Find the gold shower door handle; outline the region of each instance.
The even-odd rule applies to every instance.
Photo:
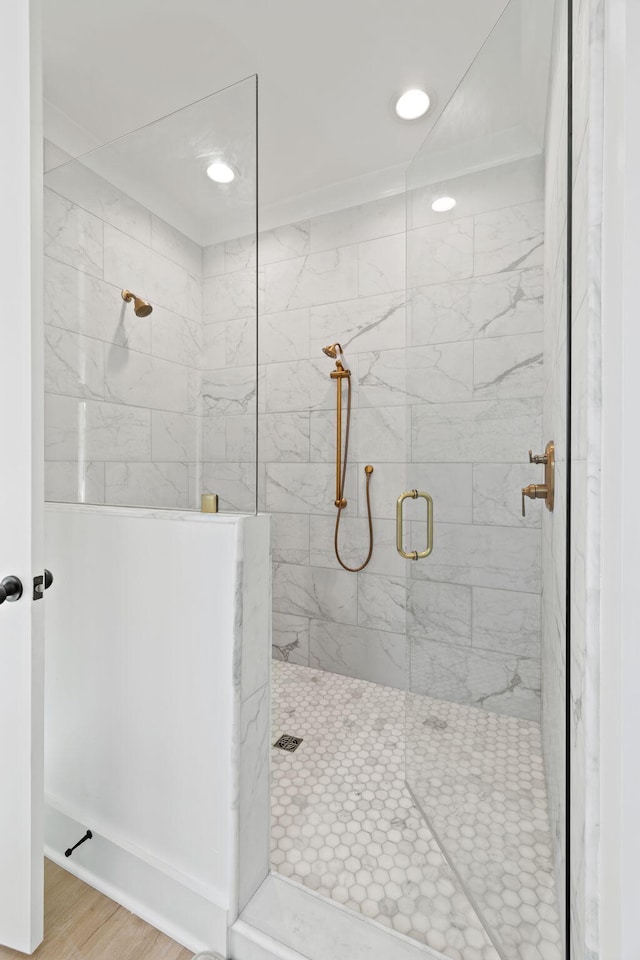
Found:
[[[396,545],[397,551],[403,558],[414,560],[422,559],[428,557],[431,553],[433,549],[433,501],[431,496],[425,492],[414,489],[403,493],[398,498],[396,504]],[[406,552],[403,545],[403,509],[404,501],[408,498],[416,499],[421,497],[427,501],[427,545],[425,550]]]

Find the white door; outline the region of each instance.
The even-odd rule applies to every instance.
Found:
[[[33,600],[33,576],[42,573],[44,561],[42,554],[42,341],[40,295],[40,157],[41,153],[40,94],[40,52],[37,41],[35,4],[19,0],[2,0],[0,7],[0,561],[0,580],[14,576],[22,582],[23,594],[16,601],[10,580],[0,592],[0,731],[0,944],[31,954],[43,938],[43,602]]]

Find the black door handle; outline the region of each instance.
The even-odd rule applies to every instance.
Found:
[[[49,588],[53,582],[53,574],[47,569],[45,569],[44,576],[38,576],[33,579],[33,600],[41,599],[44,593],[44,590]]]
[[[23,591],[23,587],[20,579],[14,576],[6,576],[0,583],[0,605],[6,601],[15,602],[21,598]]]

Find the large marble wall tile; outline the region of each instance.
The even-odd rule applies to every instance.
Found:
[[[258,309],[262,312],[262,304],[255,267],[233,273],[219,275],[203,280],[203,315],[205,323],[218,323],[255,316]]]
[[[194,320],[200,319],[202,315],[202,298],[200,282],[181,266],[109,225],[104,226],[104,279],[120,288],[128,287],[152,303]]]
[[[233,273],[251,268],[256,268],[257,264],[257,247],[255,234],[248,234],[248,235],[230,240],[225,242],[225,272],[229,273]]]
[[[44,260],[44,319],[47,324],[147,353],[151,352],[151,318],[137,318],[129,306],[122,301],[119,288],[46,256]]]
[[[394,518],[397,496],[408,488],[407,479],[411,472],[405,460],[398,463],[392,463],[380,462],[374,458],[374,471],[370,483],[370,495],[372,516],[376,518]],[[364,469],[365,463],[354,465],[356,472],[355,477],[359,494],[358,512],[360,516],[366,517],[367,513],[366,499],[364,495]],[[331,469],[330,462],[326,468]]]
[[[542,155],[495,166],[450,180],[410,190],[407,201],[410,229],[441,222],[445,219],[455,219],[525,202],[542,199],[544,191],[544,164]],[[448,213],[433,212],[432,201],[438,197],[452,195],[456,197],[456,207]]]
[[[505,655],[491,651],[480,651],[445,643],[414,639],[410,646],[410,672],[412,692],[450,701],[462,703],[530,720],[540,721],[540,690],[539,665],[535,660]]]
[[[164,256],[181,266],[195,277],[200,278],[202,274],[203,260],[202,247],[168,223],[153,214],[151,220],[151,246]]]
[[[227,425],[230,418],[220,415],[212,415],[199,418],[201,422],[202,440],[202,461],[221,462],[227,460]]]
[[[405,234],[403,233],[361,243],[358,247],[359,273],[358,294],[362,297],[398,291],[404,291],[406,279],[405,252],[406,241]]]
[[[269,684],[265,685],[240,705],[239,771],[238,782],[238,903],[241,911],[269,872],[270,840],[270,788],[269,765],[270,727],[270,707]]]
[[[331,570],[303,565],[284,563],[273,565],[273,607],[274,611],[330,621],[334,623],[353,624],[357,623],[357,581],[355,576],[343,571],[338,572]]]
[[[307,255],[310,251],[310,228],[309,221],[301,221],[293,224],[281,226],[264,232],[259,235],[258,256],[260,265],[281,261]]]
[[[310,223],[310,248],[312,252],[323,250],[404,232],[405,226],[405,198],[403,193],[397,195],[351,207],[312,219]]]
[[[350,438],[351,455],[354,460],[372,462],[374,458],[378,462],[398,462],[407,459],[407,417],[405,408],[396,406],[387,408],[383,407],[367,407],[352,412],[352,432]]]
[[[358,626],[402,634],[406,629],[407,599],[407,580],[403,578],[375,575],[367,571],[358,575]]]
[[[312,619],[310,625],[310,666],[349,676],[400,688],[405,687],[406,667],[406,639],[404,633],[393,633]]]
[[[114,459],[141,460],[151,460],[151,410],[100,401],[82,400],[63,396],[45,395],[45,459],[69,461],[81,459],[85,461]]]
[[[434,504],[434,515],[437,522],[470,523],[472,519],[472,465],[468,463],[412,463],[407,468],[407,489],[416,489],[428,492],[432,497]],[[404,515],[407,520],[423,520],[426,507],[423,499],[409,500],[404,503]]]
[[[359,407],[374,406],[404,406],[406,402],[407,376],[407,352],[404,348],[394,350],[379,350],[357,354],[357,378],[356,388]]]
[[[472,340],[463,342],[443,343],[432,346],[416,346],[406,350],[407,380],[407,402],[412,403],[419,402],[438,403],[471,400],[473,395],[474,347]]]
[[[424,285],[459,280],[473,275],[474,256],[473,241],[473,218],[461,219],[412,230],[407,235],[407,284],[410,289]]]
[[[231,415],[254,412],[256,408],[256,371],[254,366],[242,368],[233,368],[207,371],[203,374],[202,387],[202,396],[204,411],[211,415]]]
[[[293,462],[309,462],[309,439],[310,435],[309,414],[305,412],[292,412],[290,413],[265,413],[261,415],[259,429],[259,456],[262,461],[268,463],[274,461],[282,463]]]
[[[186,318],[158,306],[153,312],[151,319],[152,352],[154,356],[178,363],[195,367],[199,366],[202,349],[202,329],[200,323]]]
[[[256,462],[256,417],[255,413],[229,415],[224,418],[225,432],[225,459],[240,462]],[[214,420],[221,420],[221,418],[214,416]]]
[[[478,276],[543,264],[544,203],[540,200],[488,212],[474,217],[474,274]]]
[[[104,462],[79,462],[47,461],[45,465],[45,500],[50,501],[97,504],[104,502]]]
[[[225,362],[226,367],[241,366],[246,366],[257,363],[258,332],[256,315],[246,318],[230,320],[224,324],[225,348]]]
[[[258,339],[259,358],[261,363],[267,363],[287,360],[306,359],[310,357],[309,344],[309,307],[301,309],[263,315],[259,316]]]
[[[310,357],[320,356],[323,346],[339,340],[349,357],[352,352],[392,349],[404,347],[406,343],[405,293],[395,293],[310,307]]]
[[[310,539],[310,521],[317,519],[306,514],[282,513],[272,513],[272,550],[274,562],[281,562],[297,564],[305,564],[309,563]]]
[[[528,456],[523,455],[521,464],[487,463],[473,465],[473,519],[475,523],[530,527],[540,527],[541,518],[546,511],[543,501],[526,501],[526,517],[522,517],[521,489],[530,483],[543,481],[543,468],[528,463]]]
[[[154,408],[181,412],[188,409],[188,367],[112,345],[105,350],[105,396],[112,401],[143,407]]]
[[[201,328],[202,351],[198,366],[203,370],[214,370],[221,369],[226,367],[226,341],[225,330],[226,324],[204,324]]]
[[[275,659],[305,666],[309,666],[309,626],[310,622],[308,618],[278,613],[274,613],[272,624],[273,635],[272,640],[272,654]]]
[[[543,333],[534,333],[525,335],[492,338],[476,342],[474,346],[474,397],[481,399],[507,399],[521,397],[541,396],[543,392]]]
[[[103,277],[104,253],[103,222],[85,210],[46,188],[44,196],[44,251],[47,256],[73,267],[77,270],[98,277]]]
[[[534,529],[530,530],[513,527],[496,527],[476,525],[438,523],[436,518],[434,529],[434,546],[432,556],[411,565],[411,574],[414,578],[497,588],[539,594],[541,589],[540,531]],[[411,538],[412,549],[426,543],[426,523],[412,523]]]
[[[540,595],[473,587],[473,646],[540,660],[541,612]]]
[[[243,701],[269,682],[271,651],[271,631],[270,614],[272,606],[270,573],[271,567],[270,518],[263,514],[249,519],[242,526],[242,579],[241,583],[242,623],[241,696]]]
[[[190,462],[199,459],[201,419],[198,417],[164,411],[151,410],[151,438],[152,460],[163,462]]]
[[[189,502],[188,466],[182,463],[106,462],[105,467],[105,499],[107,503],[118,505],[138,505],[168,508],[188,508]]]
[[[45,380],[45,390],[50,393],[79,397],[100,398],[104,396],[104,371],[103,342],[46,325],[45,330],[45,356],[44,360]]]
[[[254,513],[256,509],[257,498],[256,479],[260,482],[259,472],[256,468],[255,462],[236,462],[226,461],[219,463],[210,463],[206,462],[202,464],[202,492],[208,492],[217,493],[219,497],[219,510],[223,512],[228,511],[246,513]]]
[[[283,463],[273,462],[266,464],[266,509],[270,512],[313,513],[330,513],[334,511],[335,487],[335,475],[333,469],[319,470],[317,465],[308,463]],[[345,485],[345,496],[352,499],[348,506],[349,513],[357,509],[357,497],[353,498],[354,482],[354,468],[351,464],[348,469],[349,476]]]
[[[424,639],[453,644],[457,646],[472,645],[472,587],[457,584],[415,580],[409,580],[408,586],[406,627],[408,636],[412,638]]]
[[[334,408],[336,402],[334,381],[330,380],[331,362],[326,358],[308,361],[290,361],[266,365],[266,412],[303,411]]]
[[[409,315],[410,343],[416,345],[508,335],[524,334],[542,330],[544,321],[543,306],[543,276],[540,266],[526,269],[478,277],[454,283],[435,284],[411,289],[408,302]]]
[[[303,257],[265,265],[265,311],[270,313],[318,304],[335,302],[356,297],[358,293],[358,246],[346,246],[340,248],[312,254]]]
[[[48,172],[45,178],[46,186],[91,214],[143,243],[149,245],[151,238],[151,214],[145,207],[94,172],[80,159]]]
[[[400,557],[396,549],[396,520],[373,518],[373,552],[369,563],[366,568],[367,573],[396,577],[407,577],[407,561]],[[309,562],[314,566],[328,567],[337,571],[341,569],[336,558],[334,548],[335,516],[312,515],[309,519],[310,523],[310,539]],[[369,546],[368,520],[364,517],[342,516],[339,531],[339,548],[342,559],[348,566],[355,567],[360,565],[366,558]]]
[[[445,462],[467,461],[476,462],[521,462],[527,449],[538,447],[542,441],[541,430],[542,404],[540,398],[502,401],[475,401],[467,403],[417,404],[412,407],[412,456],[414,462],[440,461]]]

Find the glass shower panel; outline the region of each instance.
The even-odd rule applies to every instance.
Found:
[[[76,159],[51,150],[59,160],[45,175],[46,493],[47,500],[200,510],[202,494],[216,494],[220,511],[255,512],[257,501],[257,220],[256,77],[249,78]],[[206,174],[215,162],[226,164],[221,183]]]
[[[564,1],[512,0],[411,164],[407,176],[407,429],[410,445],[409,486],[433,495],[435,519],[433,553],[424,559],[409,560],[407,631],[409,681],[406,705],[406,777],[412,794],[493,947],[503,960],[562,957],[564,872],[564,549],[566,530],[566,177],[567,39]],[[427,541],[424,500],[408,499],[409,549],[421,550]],[[555,441],[555,504],[543,486],[552,471],[528,455],[549,456],[548,441]]]

